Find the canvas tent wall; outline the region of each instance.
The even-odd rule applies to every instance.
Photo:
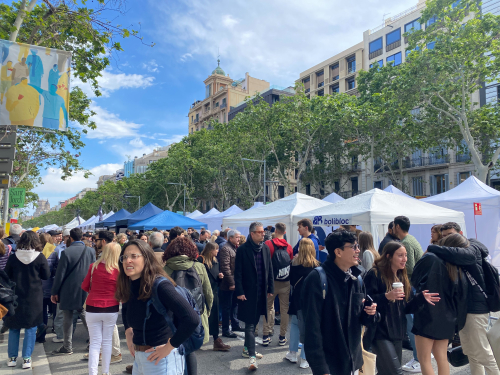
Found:
[[[198,217],[203,215],[204,214],[199,211],[200,210],[196,210],[192,212],[189,214],[185,216],[192,219],[194,219]]]
[[[223,218],[226,217],[232,216],[241,212],[243,212],[243,210],[238,207],[239,206],[234,205],[222,212],[204,219],[203,220],[208,226],[207,230],[208,229],[213,232],[215,230],[219,230],[223,229],[221,227],[223,222]]]
[[[476,229],[477,231],[477,239],[480,241],[489,249],[492,262],[496,267],[500,267],[500,192],[486,185],[472,175],[471,177],[449,191],[422,200],[424,201],[439,206],[463,212],[465,216],[465,226],[469,237],[476,238]],[[482,215],[474,217],[474,203],[481,203],[482,211]]]
[[[269,225],[274,225],[278,222],[283,222],[287,227],[287,240],[293,246],[298,242],[298,234],[296,224],[293,224],[293,217],[312,209],[328,206],[330,203],[299,193],[294,194],[278,200],[267,205],[248,210],[232,216],[223,218],[223,227],[240,228],[247,228],[247,232],[242,234],[247,235],[250,224],[256,221],[261,222],[265,227]]]
[[[83,230],[81,231],[85,230],[86,225],[96,218],[95,214],[94,216],[93,216],[86,221],[81,224],[77,226],[79,228]]]
[[[217,208],[213,208],[206,213],[200,216],[196,217],[196,221],[197,220],[204,222],[205,219],[218,214],[221,212],[216,209]]]
[[[464,224],[464,213],[440,207],[415,199],[393,194],[377,189],[372,190],[346,200],[295,215],[293,219],[294,224],[305,217],[312,220],[314,225],[326,227],[336,225],[360,225],[363,231],[372,232],[376,248],[387,232],[387,224],[397,216],[403,215],[408,217],[412,225],[442,223],[446,221],[453,221]]]
[[[129,229],[134,230],[151,230],[154,228],[161,230],[169,230],[174,227],[178,226],[186,230],[190,227],[198,230],[202,228],[202,227],[206,228],[207,224],[178,214],[167,210],[158,214],[147,219],[137,223],[130,226]]]

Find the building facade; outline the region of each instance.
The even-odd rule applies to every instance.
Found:
[[[38,200],[36,209],[33,215],[33,217],[37,217],[42,215],[50,211],[50,204],[48,200],[47,200],[42,199]]]
[[[227,75],[220,66],[220,60],[218,60],[219,65],[204,82],[205,86],[205,98],[194,102],[191,106],[188,115],[188,125],[189,133],[193,133],[200,130],[208,127],[208,120],[215,119],[222,123],[228,122],[228,117],[229,109],[233,106],[244,101],[246,97],[255,95],[258,92],[262,92],[270,87],[269,82],[252,77],[247,73],[245,73],[245,78],[234,80]]]

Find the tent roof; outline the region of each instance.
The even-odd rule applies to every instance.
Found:
[[[409,195],[405,193],[399,189],[392,185],[390,185],[383,190],[384,191],[402,196],[410,198],[414,198]]]
[[[213,208],[206,213],[200,216],[196,217],[196,219],[201,220],[202,220],[209,217],[216,215],[220,213],[221,212],[216,209],[217,208]]]
[[[117,220],[120,220],[125,218],[131,215],[131,213],[124,209],[121,209],[116,213],[110,216],[102,221],[95,224],[96,227],[107,227],[114,226]]]
[[[51,225],[47,225],[41,228],[41,229],[46,231],[58,228],[59,226],[55,224],[49,224]]]
[[[461,208],[465,205],[470,205],[471,208],[473,203],[480,203],[484,206],[493,206],[497,207],[500,206],[500,192],[488,186],[475,177],[471,176],[463,182],[452,189],[443,193],[423,199],[423,201],[430,203],[448,203],[448,207],[457,209]]]
[[[203,215],[203,213],[198,210],[196,210],[190,213],[191,214],[186,215],[186,217],[194,219],[198,217]]]
[[[207,224],[209,230],[213,231],[214,230],[220,230],[222,223],[223,218],[226,217],[238,214],[239,213],[244,211],[238,207],[239,206],[234,205],[232,206],[226,210],[215,215],[203,219]]]
[[[345,200],[344,198],[334,192],[331,193],[331,194],[324,198],[323,197],[323,201],[332,203],[336,203],[336,202]]]
[[[74,219],[65,225],[63,227],[66,229],[71,229],[75,228],[80,225],[78,219],[80,220],[80,223],[83,223],[85,220],[80,217],[75,217]]]
[[[454,221],[458,223],[464,223],[464,213],[437,206],[415,199],[393,194],[377,189],[372,190],[340,202],[299,214],[294,217],[294,224],[304,218],[308,218],[312,220],[314,225],[324,226],[345,225],[358,225],[387,224],[397,216],[403,215],[408,217],[412,224],[430,224],[441,223],[449,221]]]
[[[85,226],[97,217],[94,215],[86,221],[81,224],[78,226],[79,228]]]
[[[159,208],[150,202],[142,207],[131,215],[124,218],[116,221],[116,226],[129,226],[144,220],[160,213],[164,211]]]
[[[171,212],[171,211],[166,210],[158,214],[149,218],[129,226],[129,229],[134,230],[150,230],[156,227],[160,230],[168,230],[176,226],[178,226],[184,229],[191,227],[195,229],[200,229],[207,226],[205,223]]]
[[[249,210],[259,207],[263,206],[264,205],[263,202],[254,202],[253,206],[250,207]]]

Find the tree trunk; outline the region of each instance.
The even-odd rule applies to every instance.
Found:
[[[11,32],[11,33],[9,37],[9,41],[14,42],[16,41],[18,34],[20,28],[22,24],[27,12],[31,12],[35,5],[37,0],[31,0],[28,6],[26,6],[26,4],[27,0],[22,0],[16,19],[14,22],[13,26],[15,27],[15,30]]]
[[[477,170],[477,178],[482,182],[486,184],[486,182],[488,174],[489,169],[488,166],[484,166],[481,162],[481,165],[475,165],[475,166]]]

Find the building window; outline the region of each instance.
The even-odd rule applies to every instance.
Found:
[[[336,85],[332,85],[331,88],[331,94],[335,93],[339,93],[339,84],[334,84]]]
[[[223,106],[226,106],[226,98],[223,98],[222,103]]]
[[[467,179],[473,174],[469,171],[470,172],[465,172],[457,173],[457,185],[461,184],[463,182]]]
[[[211,97],[210,96],[211,94],[212,84],[208,84],[207,86],[206,84],[206,91],[205,98]]]
[[[404,28],[405,33],[410,33],[414,31],[419,30],[421,29],[421,25],[419,19],[417,19],[405,25]]]
[[[319,96],[324,96],[324,89],[320,90],[319,90],[317,94]]]
[[[440,194],[449,190],[449,181],[448,174],[442,174],[440,175],[436,175],[430,176],[430,180],[431,194],[429,195],[435,195]]]
[[[324,70],[321,71],[316,73],[316,76],[318,88],[324,86]]]
[[[352,56],[346,59],[347,60],[348,74],[356,72],[356,60],[355,56]]]
[[[331,66],[330,67],[331,71],[330,74],[331,80],[332,82],[339,79],[339,63],[337,63]]]
[[[358,177],[353,177],[355,178],[351,178],[351,188],[353,195],[358,192]]]
[[[437,21],[437,18],[438,17],[434,16],[428,20],[426,24],[427,27],[433,24]]]
[[[383,181],[375,181],[374,184],[374,188],[381,189],[382,191],[383,187]]]
[[[424,189],[423,181],[423,177],[413,177],[412,182],[413,192],[413,196],[423,196],[424,194],[424,192],[423,187]]]
[[[335,192],[339,192],[340,190],[340,183],[339,181],[335,181],[334,184],[334,190]]]
[[[306,195],[311,195],[311,186],[312,185],[308,184],[306,186]]]
[[[386,45],[388,46],[401,40],[401,30],[399,27],[398,29],[393,31],[390,33],[386,34]]]
[[[386,62],[389,63],[387,64],[392,63],[392,65],[396,66],[401,64],[402,60],[401,52],[399,52],[395,54],[388,57],[387,56]]]
[[[486,87],[485,93],[486,91],[486,103],[489,104],[497,102],[500,98],[500,85],[496,84],[497,85],[493,85]]]
[[[215,105],[215,107],[219,107],[219,103],[218,101]]]
[[[411,52],[414,51],[418,51],[419,49],[418,45],[414,50],[406,50],[406,57],[408,57]]]
[[[369,53],[372,53],[379,50],[383,48],[383,41],[381,36],[380,38],[369,43]]]
[[[304,79],[303,78],[302,82],[304,85],[305,93],[308,93],[310,90],[310,77],[308,77]]]
[[[278,196],[280,199],[285,197],[285,187],[283,186],[278,186]]]
[[[194,120],[194,116],[191,116],[191,122],[192,124]]]
[[[378,64],[378,68],[382,67],[383,65],[383,60],[381,60],[377,61]],[[374,65],[375,64],[370,64],[370,70]]]
[[[356,79],[352,78],[348,80],[347,79],[346,87],[347,85],[347,90],[350,90],[355,88],[355,80]]]

